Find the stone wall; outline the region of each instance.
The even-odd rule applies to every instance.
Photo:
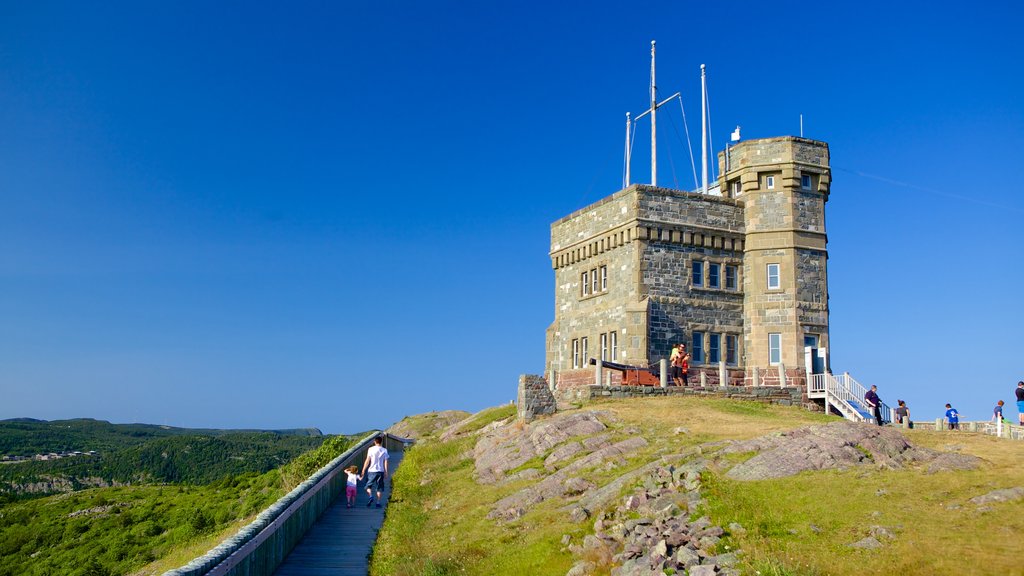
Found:
[[[569,402],[577,404],[585,404],[594,400],[613,398],[651,397],[668,396],[697,396],[727,398],[731,399],[755,401],[788,406],[804,406],[810,409],[818,405],[807,401],[804,387],[758,387],[734,386],[698,388],[617,386],[609,387],[588,386],[570,389],[559,394],[559,401]],[[820,411],[821,407],[815,408]]]
[[[521,375],[519,380],[517,400],[518,414],[519,419],[528,422],[532,420],[538,415],[553,414],[556,410],[556,404],[555,399],[550,390],[547,382],[543,377],[535,375]]]

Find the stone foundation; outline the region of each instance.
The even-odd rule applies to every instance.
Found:
[[[774,387],[729,386],[719,387],[677,387],[671,386],[667,388],[644,386],[621,386],[601,387],[590,385],[556,390],[555,395],[559,402],[585,404],[596,399],[668,396],[682,396],[691,395],[763,402],[777,405],[809,407],[804,388],[788,386],[784,388]]]

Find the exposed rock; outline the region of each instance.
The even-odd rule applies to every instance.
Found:
[[[609,434],[598,434],[600,435],[591,436],[583,439],[583,445],[586,450],[591,451],[597,450],[605,447],[610,444]]]
[[[992,503],[1009,502],[1015,501],[1024,498],[1024,487],[1016,487],[1012,488],[996,490],[983,495],[971,498],[969,502],[976,505],[983,505]]]
[[[900,468],[908,464],[922,462],[933,462],[943,454],[933,450],[912,446],[899,430],[846,422],[838,422],[825,425],[809,427],[765,436],[747,441],[736,442],[722,450],[722,454],[754,452],[758,454],[728,471],[727,476],[734,479],[751,480],[785,477],[809,470],[842,469],[853,466],[870,464],[887,468]],[[957,455],[957,466],[977,466],[981,460],[971,456]]]
[[[745,528],[738,523],[734,522],[728,524],[728,531],[731,535],[740,536],[745,535],[747,532]]]
[[[549,471],[554,471],[558,464],[575,456],[584,450],[584,446],[578,442],[568,442],[558,447],[545,459],[544,464]]]
[[[627,485],[656,469],[693,456],[698,452],[694,449],[677,455],[665,456],[659,461],[653,462],[629,473],[623,475],[604,486],[591,491],[580,500],[581,505],[593,510],[604,509],[613,502]],[[705,460],[699,460],[695,463],[687,464],[685,468],[677,468],[673,474],[685,474],[686,470],[703,470],[706,465]]]
[[[939,472],[962,470],[971,470],[977,468],[981,460],[975,456],[956,453],[938,453],[934,459],[928,465],[926,471],[928,474]]]
[[[508,517],[501,511],[516,508],[526,508],[542,501],[552,498],[566,496],[567,490],[563,483],[574,474],[585,469],[595,467],[608,458],[630,454],[648,444],[641,436],[624,440],[591,453],[575,460],[560,470],[541,480],[535,484],[517,492],[499,501],[489,516],[493,518]],[[595,509],[582,502],[581,507],[589,509]]]
[[[502,478],[507,471],[518,467],[573,437],[593,434],[605,430],[607,426],[598,418],[612,419],[608,412],[584,411],[558,414],[551,417],[534,421],[520,430],[517,426],[503,426],[482,434],[474,449],[474,455],[477,477],[481,483],[493,483]]]
[[[851,548],[866,549],[874,549],[881,548],[882,544],[874,537],[867,537],[857,542],[847,545]]]
[[[888,539],[895,539],[895,535],[891,531],[885,527],[876,525],[870,528],[870,534],[877,539],[881,538]]]
[[[716,572],[716,567],[713,565],[702,564],[704,565],[700,565],[694,566],[688,570],[687,574],[690,576],[715,576]]]
[[[575,522],[583,522],[590,518],[590,512],[586,509],[582,507],[575,507],[570,514],[570,519]]]
[[[386,432],[400,437],[418,440],[435,433],[469,417],[469,413],[464,411],[448,410],[427,413],[405,418],[389,427]]]
[[[593,483],[582,478],[575,477],[577,478],[571,478],[565,481],[564,484],[565,489],[564,494],[571,496],[583,493],[595,486]]]
[[[594,564],[587,560],[580,560],[574,564],[566,574],[566,576],[588,576],[594,573],[596,568]]]

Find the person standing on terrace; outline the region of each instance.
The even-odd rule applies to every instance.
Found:
[[[1019,424],[1024,426],[1024,381],[1019,381],[1015,392],[1017,404]]]

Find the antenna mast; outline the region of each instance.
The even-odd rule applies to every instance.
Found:
[[[625,171],[624,188],[629,187],[630,183],[631,148],[630,144],[631,120],[631,116],[629,112],[626,112],[626,124],[625,147]]]
[[[651,135],[651,185],[656,186],[657,175],[656,154],[656,112],[657,108],[655,74],[655,41],[651,40],[651,74],[650,93]]]
[[[661,102],[657,102],[655,75],[655,41],[651,41],[651,71],[650,94],[650,108],[632,119],[633,123],[650,114],[651,118],[651,186],[657,186],[656,122],[655,118],[657,109],[675,98],[679,97],[681,93],[677,92]],[[626,175],[626,186],[630,185],[629,180],[631,156],[630,146],[631,142],[630,133],[630,116],[627,112]]]
[[[702,104],[702,194],[708,194],[707,138],[707,114],[706,107],[707,99],[705,69],[705,65],[701,63]]]

